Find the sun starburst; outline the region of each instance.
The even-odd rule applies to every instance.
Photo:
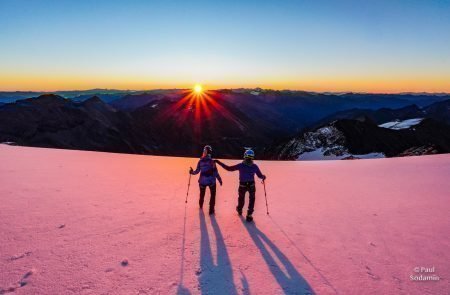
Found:
[[[197,94],[201,94],[203,92],[203,88],[201,84],[196,84],[193,89],[193,91]]]

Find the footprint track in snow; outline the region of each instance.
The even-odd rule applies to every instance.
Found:
[[[21,254],[18,254],[14,255],[9,258],[10,261],[14,261],[20,259],[31,255],[32,253],[31,251],[27,251]]]
[[[35,270],[31,269],[23,275],[21,279],[14,285],[16,286],[10,286],[10,287],[6,289],[0,288],[0,295],[1,295],[14,292],[18,289],[23,287],[27,285],[29,283],[25,280],[28,278],[35,272],[33,271]]]

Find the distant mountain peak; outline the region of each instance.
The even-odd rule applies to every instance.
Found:
[[[59,104],[63,104],[69,101],[61,96],[53,94],[44,94],[35,98],[31,98],[24,100],[27,102],[35,104],[46,105]]]
[[[54,94],[43,94],[34,99],[45,100],[67,100],[61,96]]]
[[[103,100],[99,97],[96,95],[84,101],[84,104],[104,104]]]

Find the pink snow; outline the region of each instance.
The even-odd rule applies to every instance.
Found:
[[[197,177],[193,177],[187,205],[185,201],[189,166],[195,166],[198,159],[147,156],[6,146],[0,144],[0,293],[35,294],[335,294],[444,294],[449,292],[450,258],[450,155],[441,155],[403,158],[347,161],[287,162],[256,161],[267,178],[267,191],[270,215],[266,215],[263,187],[258,183],[254,224],[248,224],[236,215],[237,174],[220,170],[225,183],[218,190],[216,217],[211,217],[199,210]],[[411,276],[434,275],[439,281],[411,281]],[[428,273],[416,267],[430,268]],[[223,160],[229,164],[237,161]]]

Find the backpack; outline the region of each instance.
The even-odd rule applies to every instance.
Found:
[[[207,159],[210,160],[207,162],[206,160],[202,159],[203,163],[208,163],[211,167],[210,169],[206,170],[201,173],[203,176],[210,177],[214,176],[214,173],[217,168],[216,167],[215,163],[212,158]]]

